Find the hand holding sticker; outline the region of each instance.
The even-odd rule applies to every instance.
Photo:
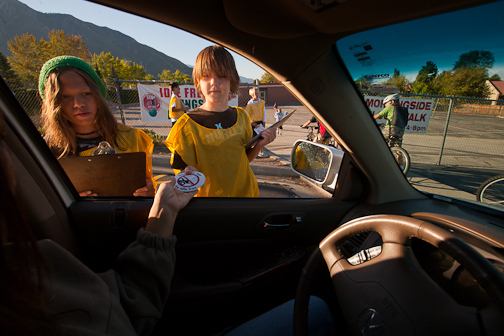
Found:
[[[174,187],[179,190],[184,192],[188,192],[195,191],[203,185],[205,181],[205,175],[200,172],[195,171],[190,174],[180,173],[175,176],[175,183]]]

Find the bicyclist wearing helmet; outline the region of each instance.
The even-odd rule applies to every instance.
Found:
[[[385,117],[387,119],[387,123],[382,132],[383,136],[388,139],[392,136],[394,136],[389,145],[390,147],[397,146],[401,146],[404,133],[408,120],[408,109],[399,105],[399,94],[393,94],[386,97],[383,101],[385,108],[377,114],[373,116],[375,120],[381,117]]]

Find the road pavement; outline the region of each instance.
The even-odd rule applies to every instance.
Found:
[[[442,133],[445,127],[446,113],[442,114],[438,113],[431,118],[427,134],[405,134],[403,145],[410,154],[412,161],[412,165],[406,177],[413,186],[421,191],[469,200],[475,200],[475,193],[479,185],[489,177],[495,175],[502,170],[502,160],[504,148],[504,132],[501,132],[504,120],[488,117],[457,115],[452,116],[450,120],[449,137],[445,145],[441,165],[437,164],[439,159],[440,151],[439,145],[442,141]],[[290,169],[290,157],[293,144],[300,139],[306,139],[309,130],[298,127],[312,117],[308,109],[301,105],[281,106],[283,112],[291,112],[296,109],[295,113],[283,126],[282,135],[277,135],[275,141],[266,146],[264,152],[284,165],[267,165],[264,159],[257,158],[251,164],[252,168],[257,176],[272,176],[288,179],[295,179],[298,175]],[[163,132],[169,132],[169,127],[164,126],[136,125],[131,126],[143,128],[151,128],[159,134]],[[166,161],[158,163],[162,159],[155,156],[153,160],[156,171],[162,172],[167,167]],[[267,127],[275,123],[273,107],[267,105]],[[494,132],[484,133],[483,129],[495,128]],[[485,135],[484,140],[474,134]],[[447,185],[436,181],[444,181]],[[491,134],[488,139],[486,134]],[[271,183],[270,180],[263,183]]]

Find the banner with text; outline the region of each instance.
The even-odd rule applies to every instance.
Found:
[[[434,101],[433,99],[425,99],[401,97],[399,103],[402,106],[407,108],[409,113],[408,123],[405,130],[405,133],[426,133],[430,119]],[[385,97],[367,96],[367,94],[364,98],[370,110],[372,111],[373,115],[377,114],[384,108],[383,101]],[[386,120],[384,118],[380,118],[375,121],[379,124],[385,124]]]
[[[168,115],[169,113],[169,105],[171,97],[171,90],[169,86],[152,85],[138,84],[137,86],[141,110],[141,120],[144,122],[165,122],[169,121]],[[197,91],[194,85],[180,85],[180,93],[178,97],[185,105],[190,107],[191,110],[200,106],[204,103],[202,98]],[[229,103],[230,106],[238,106],[238,96],[233,95]]]

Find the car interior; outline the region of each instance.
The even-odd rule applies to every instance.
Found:
[[[338,334],[371,335],[501,335],[504,321],[504,210],[479,203],[423,192],[414,188],[399,169],[335,45],[337,41],[356,33],[478,6],[493,2],[477,0],[412,1],[332,0],[279,0],[275,1],[189,0],[175,2],[167,1],[99,0],[93,2],[178,28],[221,45],[249,59],[274,76],[320,120],[342,147],[344,154],[329,161],[326,171],[332,171],[331,198],[312,199],[194,198],[178,215],[175,226],[177,263],[169,300],[153,334],[188,335],[211,335],[238,325],[291,299],[296,299],[295,333],[307,336],[307,298],[311,294],[327,301],[335,320]],[[53,240],[74,254],[94,271],[99,272],[112,268],[119,253],[133,240],[138,229],[145,225],[152,198],[115,197],[80,197],[8,85],[2,80],[0,84],[0,108],[7,121],[7,142],[18,173],[18,191],[37,238]],[[289,224],[273,226],[264,223]]]

